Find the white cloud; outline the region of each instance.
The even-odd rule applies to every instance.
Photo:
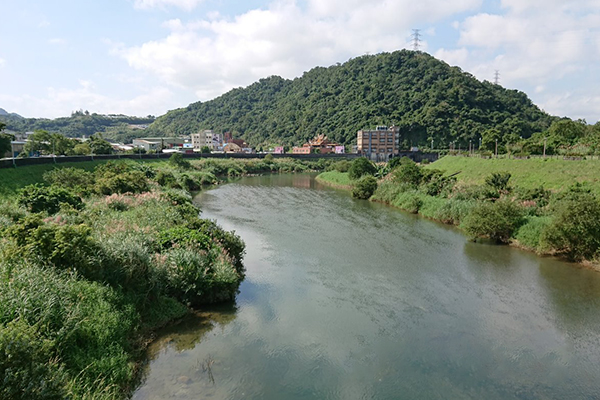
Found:
[[[203,0],[134,0],[134,7],[138,9],[164,8],[171,6],[183,9],[183,10],[190,11],[197,7]]]
[[[171,31],[166,37],[131,47],[120,45],[113,47],[113,52],[126,59],[131,67],[152,73],[168,84],[181,88],[190,88],[204,101],[232,88],[247,85],[261,78],[275,74],[290,78],[297,76],[306,70],[318,65],[329,65],[362,54],[396,50],[407,46],[406,39],[415,20],[425,23],[431,23],[454,14],[478,8],[482,0],[459,0],[451,2],[436,0],[424,0],[416,3],[406,0],[391,1],[383,0],[374,0],[367,3],[361,0],[307,0],[307,7],[301,7],[294,0],[283,0],[274,2],[264,9],[251,10],[232,19],[213,14],[207,19],[183,23],[180,19],[167,21],[162,25]]]
[[[172,90],[159,86],[147,88],[144,92],[132,98],[127,99],[111,97],[98,92],[94,83],[88,80],[79,80],[79,87],[74,89],[49,87],[44,95],[32,95],[12,96],[0,94],[0,102],[6,109],[17,110],[19,114],[26,116],[54,118],[60,116],[68,116],[73,110],[86,109],[94,112],[107,114],[114,113],[143,116],[150,114],[161,115],[165,107],[173,104],[174,98]]]

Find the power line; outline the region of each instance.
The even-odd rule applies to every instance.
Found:
[[[421,42],[421,38],[420,29],[413,29],[412,40],[413,38],[413,49],[414,51],[418,51],[420,50]]]
[[[500,75],[499,70],[495,70],[494,79],[494,83],[495,85],[499,85],[500,79]]]

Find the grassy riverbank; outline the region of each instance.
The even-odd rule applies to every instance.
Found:
[[[448,175],[458,173],[457,177],[459,184],[474,185],[480,185],[485,183],[485,178],[493,173],[506,172],[511,172],[511,182],[514,186],[527,189],[531,189],[543,186],[547,189],[555,191],[565,190],[575,182],[587,182],[594,192],[600,194],[600,160],[579,160],[575,161],[560,159],[541,158],[523,159],[489,159],[446,156],[424,168],[443,170]]]
[[[186,314],[191,307],[234,299],[244,274],[243,264],[244,243],[235,233],[224,231],[213,222],[201,219],[189,193],[219,180],[219,176],[234,176],[265,172],[289,172],[322,169],[318,164],[289,160],[205,160],[189,162],[179,156],[167,161],[146,162],[128,161],[77,163],[74,167],[35,166],[3,171],[0,177],[0,292],[0,399],[123,399],[134,389],[139,365],[147,337],[154,329]]]
[[[372,193],[371,200],[385,203],[445,223],[457,225],[473,238],[485,238],[522,247],[540,254],[561,255],[570,260],[597,265],[600,254],[600,202],[595,192],[594,182],[588,184],[586,179],[592,176],[585,170],[588,161],[569,161],[568,168],[561,164],[569,173],[571,183],[567,184],[567,178],[553,178],[554,190],[547,190],[543,185],[549,182],[542,178],[550,173],[544,170],[537,172],[539,181],[536,186],[532,180],[521,178],[522,187],[512,180],[512,172],[523,177],[526,171],[538,169],[539,160],[486,160],[470,159],[475,162],[445,158],[430,166],[420,167],[406,159],[378,182],[376,190]],[[320,174],[318,178],[322,182],[334,185],[347,178],[355,188],[359,180],[351,181],[348,173],[338,171],[332,174],[328,173]],[[456,171],[442,171],[434,167],[449,165],[462,171],[467,178],[459,181],[450,174]],[[531,165],[515,161],[532,161]],[[500,167],[513,167],[500,172]],[[583,171],[579,176],[575,173],[578,169]],[[487,161],[495,163],[485,165]]]

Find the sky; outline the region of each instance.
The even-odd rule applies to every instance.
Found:
[[[261,78],[276,75],[291,79],[316,66],[329,66],[357,56],[412,48],[412,29],[421,29],[420,49],[483,80],[493,81],[497,70],[502,87],[524,91],[539,107],[552,114],[594,123],[600,119],[600,0],[243,0],[0,0],[0,108],[28,117],[57,118],[81,109],[103,114],[160,115],[193,102],[210,100],[234,88],[247,86]]]

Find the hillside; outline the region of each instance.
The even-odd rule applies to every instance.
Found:
[[[357,130],[380,125],[399,125],[404,133],[402,147],[413,145],[429,145],[432,138],[435,146],[447,147],[449,142],[455,141],[457,145],[468,146],[469,140],[476,142],[484,131],[493,127],[499,129],[503,134],[512,133],[525,137],[548,128],[554,118],[538,109],[524,93],[506,89],[488,82],[480,82],[471,75],[423,53],[403,50],[395,52],[355,58],[343,64],[326,68],[318,67],[293,80],[288,80],[275,76],[263,79],[245,88],[235,89],[211,101],[194,103],[185,108],[174,110],[159,118],[151,125],[149,134],[156,135],[189,134],[204,129],[233,132],[255,146],[269,143],[298,144],[318,134],[325,134],[335,141],[347,144],[354,142]]]
[[[153,116],[141,117],[143,118],[123,115],[105,115],[80,111],[76,111],[69,117],[56,118],[56,119],[13,117],[17,114],[0,115],[0,122],[6,123],[6,129],[19,132],[34,131],[39,129],[47,131],[51,133],[60,133],[68,137],[76,137],[89,136],[99,132],[103,134],[105,138],[120,141],[127,141],[134,137],[139,137],[145,135],[142,130],[131,129],[129,125],[146,125],[151,123],[155,120]]]

